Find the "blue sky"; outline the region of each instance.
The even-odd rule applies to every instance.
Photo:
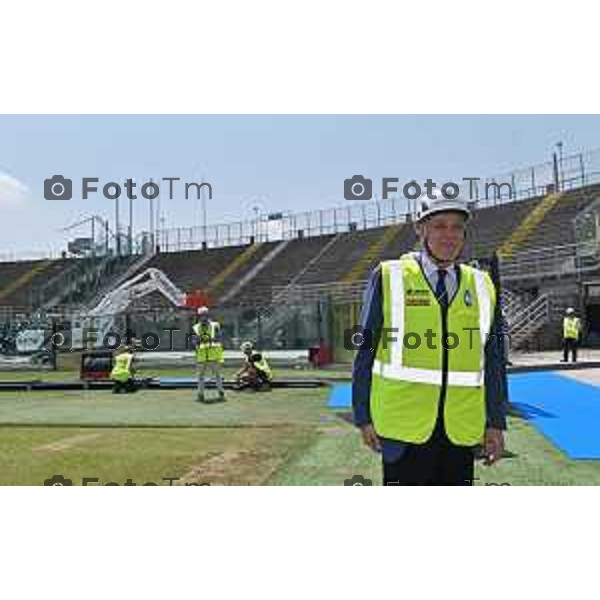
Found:
[[[86,176],[100,178],[101,183],[132,177],[142,180],[171,176],[193,181],[203,178],[213,186],[213,198],[207,206],[209,224],[253,218],[252,206],[260,205],[262,212],[294,212],[347,205],[343,197],[343,179],[359,173],[374,179],[394,175],[402,181],[433,179],[443,181],[496,175],[549,160],[556,141],[563,140],[565,154],[600,148],[600,116],[414,116],[121,116],[0,116],[0,205],[3,225],[0,253],[64,249],[69,237],[88,234],[88,229],[73,230],[69,235],[58,230],[94,212],[114,221],[114,203],[100,196],[94,199],[49,202],[43,199],[43,180],[57,173],[76,180]],[[202,225],[200,203],[180,198],[160,201],[166,227]],[[134,210],[136,230],[148,227],[148,200],[137,199]],[[124,222],[128,217],[124,201],[120,215]]]

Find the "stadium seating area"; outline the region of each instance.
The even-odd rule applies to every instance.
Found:
[[[537,204],[540,200],[536,198],[524,201],[494,206],[475,211],[469,232],[469,237],[466,250],[466,254],[473,257],[488,256],[499,249],[503,243],[511,234],[525,217]]]
[[[242,288],[230,301],[231,304],[249,304],[270,302],[272,287],[283,286],[289,284],[293,278],[297,275],[321,252],[334,236],[330,235],[304,239],[291,240],[275,258],[256,274],[251,283],[251,298],[248,297],[249,287]]]
[[[56,260],[49,260],[0,262],[0,306],[12,306],[26,309],[37,304],[39,291],[48,280],[63,271],[72,259],[60,259]]]
[[[153,267],[163,270],[172,281],[184,291],[208,290],[217,304],[225,296],[227,305],[269,303],[272,297],[272,289],[294,283],[299,285],[322,284],[364,280],[372,267],[380,260],[394,258],[414,247],[416,239],[412,223],[287,241],[274,241],[251,246],[239,246],[180,252],[158,253],[142,268]],[[600,197],[600,184],[567,192],[548,205],[525,239],[519,241],[515,251],[574,243],[573,220],[576,215]],[[541,197],[479,209],[475,211],[466,252],[468,256],[488,256],[501,247],[532,212],[545,201]],[[0,306],[14,306],[36,308],[40,288],[77,259],[61,259],[52,261],[31,261],[0,263]],[[240,288],[238,283],[250,273],[253,277]]]
[[[157,254],[146,266],[159,269],[166,273],[172,281],[184,291],[206,288],[212,279],[222,271],[245,250],[246,246],[236,246],[200,251],[189,251]]]
[[[546,216],[523,245],[522,249],[549,247],[560,245],[571,244],[575,242],[575,233],[573,222],[577,215],[600,197],[600,186],[596,185],[579,190],[567,192]]]

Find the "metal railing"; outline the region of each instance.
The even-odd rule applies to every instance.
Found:
[[[307,212],[272,215],[260,214],[254,219],[214,225],[160,229],[152,239],[159,247],[161,252],[170,252],[240,245],[245,245],[253,242],[270,242],[307,237],[330,235],[412,222],[418,211],[416,201],[395,197],[383,200],[361,201],[347,201],[346,206]],[[492,177],[482,178],[471,186],[468,182],[463,182],[463,195],[471,199],[474,208],[479,209],[543,196],[554,191],[570,191],[600,182],[600,149],[561,157],[526,168]]]
[[[518,348],[543,326],[549,319],[550,304],[548,295],[544,294],[537,298],[518,313],[510,325],[510,340],[513,349]]]
[[[530,250],[515,254],[511,259],[501,261],[500,267],[502,281],[520,280],[532,277],[559,276],[573,276],[582,273],[600,269],[600,248],[594,244],[587,247],[581,244],[570,244],[560,246]],[[340,282],[278,286],[272,287],[272,302],[277,303],[296,303],[327,298],[336,301],[361,301],[368,281],[363,280],[348,284]],[[507,290],[503,290],[503,297],[507,302],[505,306],[510,312],[522,304],[522,300]]]
[[[474,198],[479,208],[520,200],[544,196],[550,192],[569,191],[600,182],[600,148],[591,151],[573,154],[565,157],[557,156],[552,160],[529,167],[488,178],[474,184]],[[501,183],[510,183],[510,190],[506,187],[496,188]],[[489,188],[487,197],[483,196],[481,192],[486,189],[486,184]],[[493,191],[490,198],[489,190]]]
[[[308,284],[293,286],[273,286],[272,291],[272,298],[274,303],[283,304],[299,305],[305,302],[309,302],[327,299],[333,302],[338,302],[342,301],[346,302],[361,301],[367,284],[367,280],[363,280],[350,283],[335,282],[320,284]]]
[[[213,225],[154,229],[134,235],[131,231],[127,234],[120,230],[118,235],[109,229],[101,242],[110,251],[117,254],[133,254],[153,252],[157,247],[162,252],[171,252],[241,245],[246,245],[252,242],[266,242],[343,233],[411,222],[417,212],[416,201],[398,197],[383,199],[368,201],[347,201],[345,206],[314,211],[280,213],[268,215],[264,205],[254,218]],[[600,148],[591,151],[556,157],[540,164],[491,177],[482,178],[471,186],[460,177],[454,179],[462,184],[463,195],[470,198],[475,209],[479,209],[543,196],[552,191],[570,191],[600,182]],[[61,252],[50,250],[46,251],[3,252],[0,256],[2,262],[61,257]],[[344,182],[340,181],[340,192]]]
[[[411,218],[396,200],[391,199],[387,201],[362,203],[355,203],[346,207],[284,215],[280,219],[270,220],[265,216],[255,221],[241,221],[204,227],[197,226],[193,227],[165,229],[157,232],[157,243],[161,252],[173,252],[241,245],[264,242],[272,242],[338,234],[410,222]]]
[[[502,303],[503,309],[507,312],[513,313],[515,308],[521,305],[521,300],[518,295],[514,292],[507,289],[502,289]]]
[[[529,250],[517,253],[509,259],[501,261],[501,273],[503,281],[510,281],[553,276],[558,277],[568,277],[600,268],[600,249],[595,241],[585,244],[578,243]]]
[[[61,258],[61,252],[51,249],[45,251],[41,250],[37,251],[24,251],[4,252],[0,253],[0,262],[16,262],[39,261],[49,259],[57,259]]]

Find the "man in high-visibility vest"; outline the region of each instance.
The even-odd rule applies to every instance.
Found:
[[[497,334],[498,310],[494,285],[487,273],[458,261],[465,242],[470,210],[461,199],[447,199],[436,189],[420,197],[421,212],[415,225],[422,249],[402,256],[397,260],[384,261],[371,273],[361,318],[360,334],[351,338],[358,348],[353,367],[352,399],[355,425],[359,426],[364,444],[382,455],[384,485],[473,485],[475,449],[481,446],[485,464],[490,465],[501,459],[504,447],[505,412],[504,361],[501,338]]]
[[[221,329],[219,323],[210,319],[209,310],[205,305],[197,309],[198,319],[193,328],[195,339],[196,366],[198,382],[197,393],[197,402],[208,403],[205,397],[205,377],[209,370],[214,377],[218,392],[219,401],[225,401],[225,397],[221,372],[221,368],[224,362],[224,354],[221,339]]]
[[[129,393],[137,391],[134,378],[135,371],[134,364],[134,358],[135,346],[131,345],[127,347],[122,347],[115,357],[113,366],[110,377],[113,382],[113,393],[119,393],[124,392]]]
[[[236,373],[236,384],[238,390],[247,389],[252,389],[256,391],[266,391],[271,389],[272,373],[271,369],[263,353],[256,351],[251,342],[246,341],[241,345],[241,349],[245,356],[245,362],[243,368]]]
[[[581,323],[579,318],[575,314],[574,308],[570,307],[565,310],[565,316],[563,319],[563,360],[560,362],[568,362],[569,351],[571,353],[573,362],[577,362],[577,348],[581,332]]]

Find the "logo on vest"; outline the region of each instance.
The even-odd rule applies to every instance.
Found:
[[[466,290],[464,294],[464,302],[466,306],[471,307],[473,304],[473,299],[471,294],[469,290]]]
[[[425,289],[408,289],[406,293],[406,306],[431,306],[431,299],[429,290]]]

